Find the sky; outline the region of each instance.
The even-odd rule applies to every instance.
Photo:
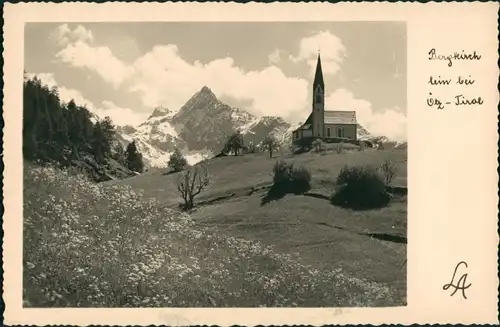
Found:
[[[272,115],[279,116],[293,123],[305,121],[312,107],[312,85],[318,52],[321,56],[326,91],[326,110],[356,110],[359,123],[374,135],[382,135],[398,140],[406,140],[406,59],[406,24],[402,22],[162,22],[72,23],[29,23],[25,25],[25,71],[38,76],[45,84],[58,86],[63,101],[74,100],[102,117],[110,116],[117,125],[136,125],[142,123],[158,105],[176,111],[195,93],[207,85],[220,100],[259,116]]]

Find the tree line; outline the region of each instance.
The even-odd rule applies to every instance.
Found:
[[[43,162],[57,162],[63,165],[69,165],[72,161],[77,160],[85,156],[90,156],[99,164],[104,164],[111,158],[115,159],[133,171],[142,172],[144,166],[142,158],[135,141],[130,142],[125,150],[115,139],[116,131],[111,119],[107,117],[100,119],[95,116],[84,106],[77,104],[73,99],[66,103],[61,101],[57,87],[50,88],[42,83],[40,79],[36,77],[28,78],[25,73],[23,84],[23,155],[26,160],[32,161],[37,160]]]

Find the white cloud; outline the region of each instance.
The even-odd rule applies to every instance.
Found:
[[[56,54],[56,58],[65,63],[67,63],[74,67],[86,67],[100,75],[105,81],[111,83],[116,89],[124,80],[130,76],[133,70],[132,67],[129,67],[112,54],[111,50],[107,47],[94,47],[82,40],[75,41],[77,42],[67,44],[65,48],[64,48]]]
[[[388,108],[381,110],[374,111],[370,102],[363,99],[358,99],[349,91],[345,89],[337,89],[326,97],[325,102],[327,110],[356,110],[357,122],[369,131],[372,135],[381,136],[385,136],[392,140],[406,140],[407,136],[407,117],[397,108]]]
[[[315,70],[318,52],[321,54],[322,68],[324,74],[335,74],[339,69],[345,55],[346,49],[341,40],[341,39],[327,31],[322,31],[310,37],[303,38],[300,42],[299,52],[297,56],[290,55],[290,60],[294,62],[306,62],[309,66],[312,72]]]
[[[276,64],[280,62],[281,60],[281,52],[279,49],[275,49],[273,52],[268,55],[268,60],[270,64]]]
[[[126,64],[118,59],[108,47],[96,47],[83,40],[78,40],[67,45],[55,56],[61,61],[76,67],[85,67],[97,73],[106,81],[116,88],[126,82],[129,86],[129,91],[138,92],[144,105],[151,107],[162,105],[174,110],[178,109],[196,92],[204,85],[209,86],[217,96],[225,96],[238,100],[248,101],[252,104],[248,110],[257,115],[275,115],[286,116],[288,112],[301,108],[307,104],[307,93],[308,80],[286,77],[281,70],[274,66],[270,66],[258,71],[245,71],[235,65],[233,59],[229,57],[215,60],[207,64],[203,64],[199,62],[189,63],[182,59],[176,45],[158,45],[130,65]],[[60,29],[68,30],[67,26]]]
[[[232,58],[217,59],[207,64],[202,64],[198,62],[191,64],[181,58],[175,45],[157,46],[134,63],[134,74],[130,90],[140,92],[144,104],[151,107],[161,104],[174,110],[178,109],[196,92],[204,85],[208,85],[217,96],[224,96],[239,100],[251,102],[251,106],[246,109],[257,115],[276,115],[285,116],[288,112],[307,105],[308,97],[308,81],[296,78],[290,78],[284,75],[280,69],[274,66],[270,66],[258,71],[246,71],[236,66]]]
[[[102,102],[103,108],[97,111],[97,114],[101,117],[109,116],[115,124],[120,126],[129,125],[134,126],[139,124],[143,122],[148,118],[149,114],[142,113],[138,113],[129,108],[123,108],[118,106],[112,102],[106,100]]]
[[[36,75],[41,82],[51,88],[57,85],[61,101],[68,103],[72,98],[77,105],[84,106],[91,112],[102,118],[109,116],[115,124],[123,126],[124,125],[131,125],[133,126],[141,123],[146,120],[148,114],[137,113],[128,108],[122,108],[110,101],[103,101],[101,106],[97,107],[93,102],[85,98],[80,91],[59,85],[55,79],[53,73],[39,73],[35,74],[27,74],[28,79]]]
[[[116,87],[126,84],[129,91],[136,92],[140,95],[143,104],[148,107],[162,105],[174,111],[178,109],[196,92],[204,85],[208,85],[218,97],[222,96],[249,103],[248,111],[257,115],[275,115],[289,119],[298,117],[298,113],[309,113],[309,81],[305,79],[288,77],[277,67],[272,64],[281,59],[282,53],[278,49],[269,55],[271,65],[260,70],[247,71],[235,65],[233,58],[227,57],[214,60],[206,64],[197,61],[190,63],[181,58],[177,45],[158,45],[129,65],[121,61],[106,47],[96,47],[88,43],[90,38],[85,37],[67,45],[57,55],[59,59],[76,67],[85,67],[98,73],[103,79]],[[406,117],[397,108],[374,111],[370,102],[356,98],[350,91],[339,89],[327,96],[327,109],[356,110],[359,122],[373,135],[384,135],[393,139],[406,139]],[[290,60],[297,62],[306,62],[314,71],[318,49],[321,49],[322,64],[324,74],[334,74],[340,69],[346,50],[340,39],[329,32],[324,31],[301,40],[298,56],[290,56]],[[121,108],[106,100],[102,107],[94,110],[101,116],[108,115],[119,124],[133,124],[144,121],[145,116],[127,108]],[[91,35],[81,30],[78,34]]]
[[[62,24],[56,28],[56,37],[58,41],[61,45],[65,45],[69,43],[79,41],[90,42],[94,39],[91,31],[87,29],[81,25],[79,25],[72,31],[67,24]]]

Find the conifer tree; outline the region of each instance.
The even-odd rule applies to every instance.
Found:
[[[126,161],[125,150],[122,145],[118,142],[117,143],[113,148],[113,152],[112,157],[119,163],[123,165],[126,165]]]
[[[137,148],[137,146],[135,140],[131,142],[128,145],[125,153],[126,163],[128,168],[133,171],[141,173],[143,172],[144,166],[142,155]]]
[[[168,164],[168,167],[172,169],[175,172],[182,171],[187,164],[187,160],[186,159],[178,148],[175,148],[174,151],[170,157]]]

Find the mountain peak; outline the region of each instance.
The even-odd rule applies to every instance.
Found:
[[[170,112],[170,110],[166,108],[160,107],[156,107],[153,111],[151,115],[147,118],[149,119],[157,117],[164,116],[168,115]]]
[[[213,93],[210,88],[205,85],[205,86],[202,87],[200,91],[200,93],[209,94],[213,94]]]
[[[210,88],[207,86],[203,86],[200,90],[195,96],[198,97],[202,96],[201,97],[212,100],[217,100],[217,98]]]

